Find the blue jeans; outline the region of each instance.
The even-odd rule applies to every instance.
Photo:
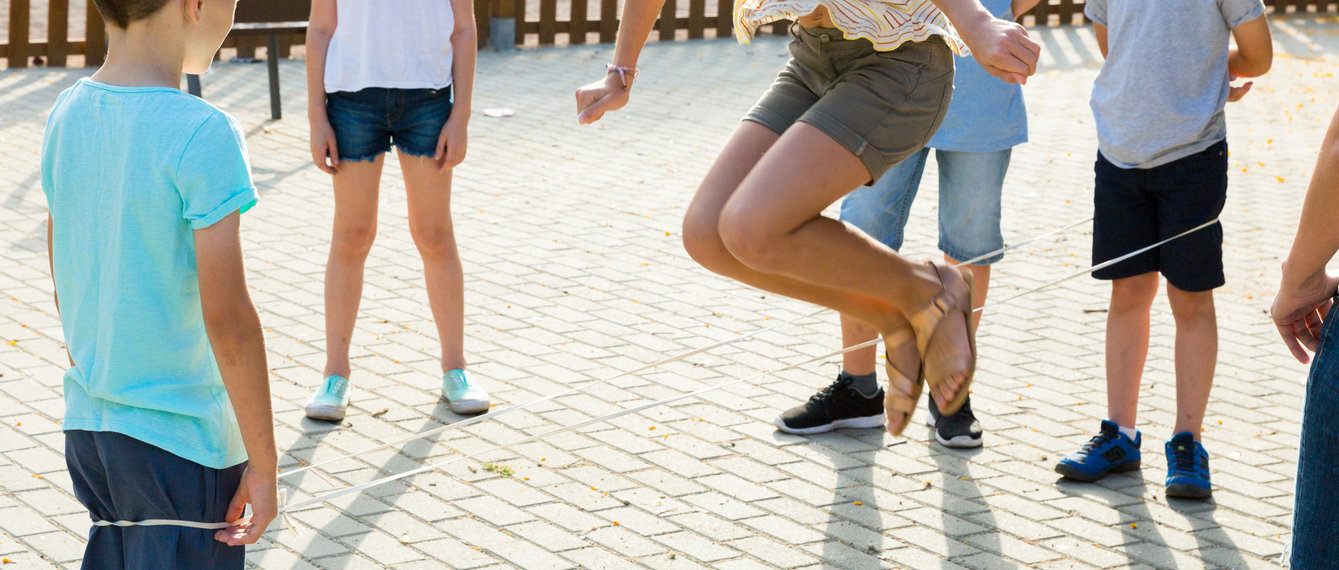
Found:
[[[1339,562],[1339,493],[1339,351],[1339,339],[1334,330],[1334,319],[1339,318],[1339,304],[1327,316],[1321,343],[1309,374],[1303,414],[1296,487],[1291,567],[1298,570],[1329,568]]]
[[[964,261],[1004,248],[1001,228],[1001,198],[1003,182],[1011,157],[1011,148],[998,152],[976,153],[936,150],[936,156],[940,169],[939,192],[939,249],[954,260]],[[840,217],[896,251],[901,248],[909,211],[917,193],[931,148],[924,148],[889,170],[872,186],[859,188],[842,201]],[[1001,260],[1003,255],[996,255],[976,263],[989,264]]]

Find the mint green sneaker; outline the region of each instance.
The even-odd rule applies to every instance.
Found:
[[[473,381],[469,373],[463,369],[451,369],[443,376],[442,385],[442,393],[452,411],[458,414],[477,414],[487,411],[490,406],[490,399],[488,394],[483,388]]]
[[[350,399],[350,385],[348,379],[338,375],[329,375],[313,394],[305,405],[305,413],[308,418],[319,420],[334,421],[340,421],[344,419]]]

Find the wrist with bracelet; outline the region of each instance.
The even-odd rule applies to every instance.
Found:
[[[639,74],[639,70],[635,67],[631,66],[620,66],[610,63],[606,65],[607,73],[618,73],[621,84],[625,89],[630,88],[632,82],[636,79]]]

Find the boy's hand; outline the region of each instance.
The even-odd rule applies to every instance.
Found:
[[[991,74],[1009,83],[1026,84],[1027,77],[1034,74],[1041,49],[1039,44],[1030,38],[1025,28],[1016,23],[995,18],[984,12],[984,16],[976,18],[958,27],[964,41],[968,46],[974,58]]]
[[[245,470],[238,488],[228,508],[226,521],[233,524],[227,528],[217,531],[215,537],[217,541],[233,546],[252,544],[258,541],[269,525],[278,516],[277,475],[274,469],[257,471],[249,465]],[[252,506],[252,515],[244,520],[242,516],[247,503]]]
[[[469,111],[454,108],[439,136],[434,159],[439,164],[439,173],[444,173],[460,164],[465,159],[467,148],[467,127]]]
[[[336,174],[339,163],[339,157],[335,134],[328,120],[314,121],[311,127],[311,150],[313,161],[318,168],[327,173],[332,175]],[[330,162],[327,164],[327,157]]]
[[[610,71],[603,79],[578,88],[575,93],[578,110],[578,120],[580,124],[588,124],[598,121],[605,113],[619,109],[626,105],[629,99],[630,87],[625,87],[619,75]]]
[[[1253,81],[1248,81],[1240,86],[1230,86],[1228,98],[1228,102],[1236,102],[1242,99],[1251,89],[1253,85]],[[1238,77],[1235,75],[1229,75],[1229,81],[1235,81]]]
[[[1315,352],[1319,347],[1323,322],[1333,304],[1333,298],[1339,290],[1339,277],[1332,277],[1322,272],[1302,279],[1289,279],[1286,269],[1280,289],[1271,309],[1271,316],[1284,342],[1298,361],[1304,364],[1310,361],[1307,351]]]

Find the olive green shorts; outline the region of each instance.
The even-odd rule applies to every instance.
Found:
[[[876,51],[867,39],[845,39],[840,29],[808,28],[793,24],[791,30],[795,38],[788,46],[792,57],[773,83],[744,118],[782,134],[798,120],[816,127],[856,155],[869,170],[871,183],[888,169],[922,149],[942,122],[952,95],[954,63],[952,51],[941,38],[906,43],[892,51]]]

